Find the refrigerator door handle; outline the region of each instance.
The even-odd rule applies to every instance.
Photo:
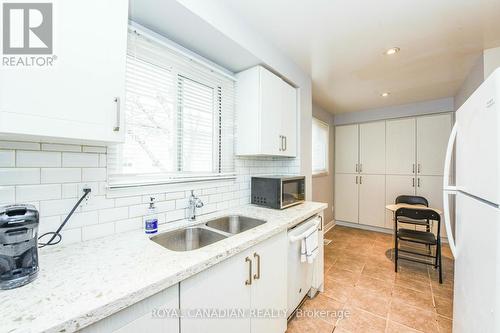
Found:
[[[450,218],[449,195],[450,194],[456,195],[457,191],[456,186],[450,186],[449,182],[451,165],[452,154],[457,134],[457,123],[455,123],[452,129],[449,139],[446,152],[443,176],[443,197],[444,219],[447,236],[450,248],[455,259],[457,255],[457,251],[454,237],[452,231]]]

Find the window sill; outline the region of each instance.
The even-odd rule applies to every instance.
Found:
[[[328,171],[325,171],[321,172],[313,173],[312,176],[314,178],[324,177],[329,175],[329,172]]]
[[[167,180],[168,181],[141,183],[132,183],[112,184],[107,186],[106,195],[109,198],[117,198],[125,196],[145,195],[154,193],[165,192],[171,192],[188,190],[193,189],[206,188],[208,183],[214,183],[214,186],[223,186],[227,184],[232,184],[237,177],[234,175],[228,175],[226,176],[220,176],[197,178],[183,178]]]

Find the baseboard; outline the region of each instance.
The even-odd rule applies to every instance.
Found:
[[[326,233],[332,229],[335,225],[335,220],[333,220],[329,222],[324,226],[324,233]]]
[[[382,233],[393,234],[393,230],[388,228],[375,227],[373,226],[366,225],[354,223],[342,221],[334,221],[334,225],[331,226],[330,229],[336,225],[344,226],[354,228],[371,231],[382,232]],[[441,237],[441,242],[447,244],[448,244],[448,240],[447,237]]]
[[[338,225],[365,230],[380,232],[384,233],[391,234],[393,233],[392,229],[385,228],[372,226],[354,223],[342,221],[338,221],[334,222]]]

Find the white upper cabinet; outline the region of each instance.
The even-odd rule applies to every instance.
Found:
[[[365,174],[377,174],[381,175],[385,174],[386,169],[385,164],[385,134],[386,136],[385,127],[385,121],[366,123],[359,125],[359,138],[360,142],[359,147],[359,172]]]
[[[386,173],[393,175],[412,175],[415,171],[415,145],[416,141],[415,134],[415,118],[404,118],[406,119],[391,120],[386,122]]]
[[[237,74],[238,81],[237,85],[238,89],[236,107],[237,117],[237,155],[262,155],[295,157],[297,153],[297,100],[296,89],[268,70],[260,66],[257,66]]]
[[[61,140],[79,142],[98,142],[111,143],[124,141],[123,117],[128,11],[128,2],[123,0],[95,1],[69,1],[55,0],[53,4],[53,53],[48,55],[39,55],[55,58],[52,66],[34,67],[1,67],[0,82],[0,138],[7,139]]]
[[[358,172],[358,125],[346,125],[344,126],[337,126],[335,130],[335,173],[354,173]]]
[[[277,151],[281,152],[280,148],[283,143],[281,139],[282,100],[279,93],[282,89],[282,80],[272,73],[266,70],[260,70],[261,89],[260,94],[261,103],[260,110],[260,146],[262,154],[274,155],[278,155]],[[239,91],[238,94],[244,94],[244,91]],[[266,91],[272,92],[268,94]]]
[[[289,157],[295,157],[297,153],[297,93],[295,88],[285,83],[286,84],[282,84],[283,98],[283,104],[281,122],[281,135],[284,136],[284,147],[281,155]]]
[[[443,175],[444,162],[448,140],[451,130],[452,122],[452,118],[451,114],[440,114],[442,115],[437,115],[418,117],[417,120],[417,174],[426,175]]]

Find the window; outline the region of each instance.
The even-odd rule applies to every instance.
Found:
[[[329,155],[329,128],[328,124],[313,117],[312,126],[312,169],[313,175],[328,173]]]
[[[234,80],[205,66],[185,55],[158,41],[130,30],[127,53],[125,119],[126,143],[111,148],[109,153],[110,169],[109,183],[111,187],[156,184],[217,177],[232,174],[234,169]]]

